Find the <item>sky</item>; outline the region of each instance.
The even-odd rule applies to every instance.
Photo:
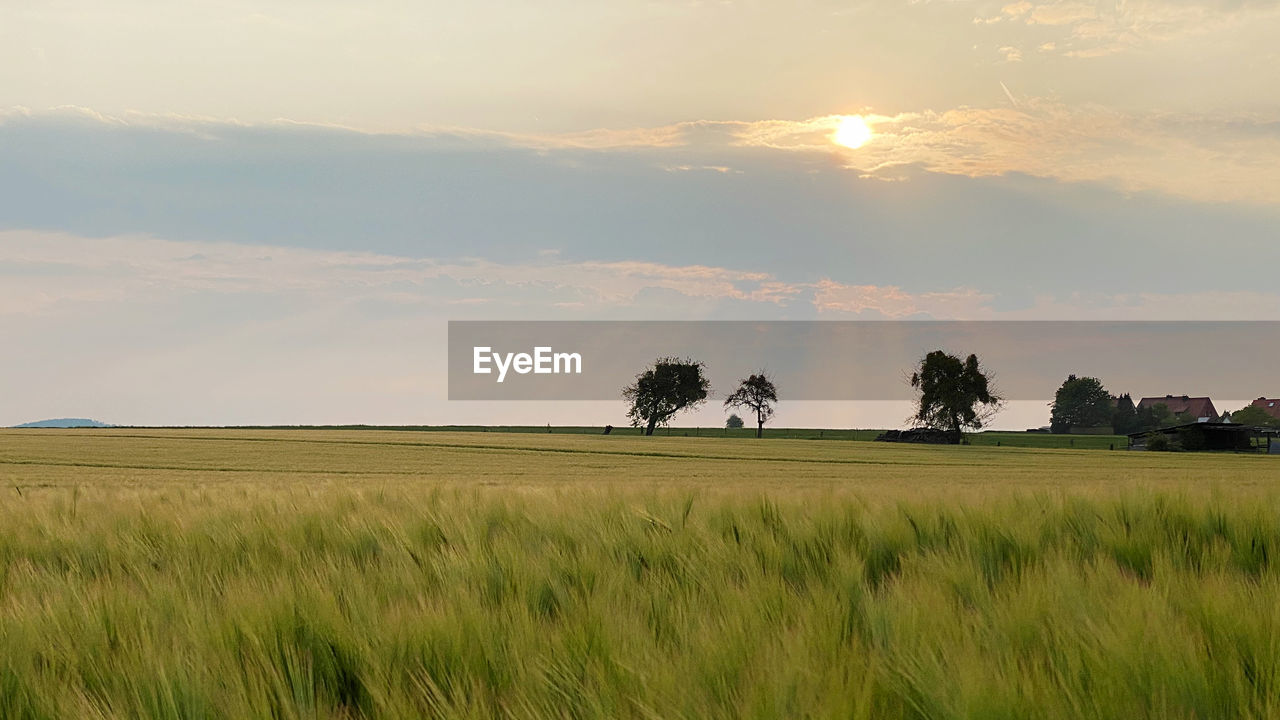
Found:
[[[451,403],[446,400],[444,333],[448,319],[591,319],[1280,319],[1280,1],[972,2],[968,0],[544,2],[112,2],[57,1],[0,8],[0,426],[62,415],[133,424],[345,423],[620,423],[615,404]],[[905,408],[782,402],[777,425],[897,425]],[[832,135],[849,116],[861,117],[872,135],[860,148],[839,146]],[[1034,402],[996,419],[1008,428],[1045,424],[1048,408]],[[717,426],[725,413],[713,403],[682,422]],[[1111,388],[1136,395],[1208,392],[1196,388]]]

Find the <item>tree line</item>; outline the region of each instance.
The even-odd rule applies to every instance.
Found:
[[[913,369],[909,382],[917,394],[911,421],[958,437],[966,430],[981,430],[1005,402],[995,389],[992,375],[973,353],[963,359],[938,349],[925,355]],[[1051,405],[1050,432],[1066,434],[1078,429],[1107,428],[1121,435],[1195,422],[1199,419],[1171,411],[1165,403],[1139,408],[1128,393],[1112,395],[1098,378],[1070,374],[1059,388]],[[627,415],[634,427],[644,427],[644,435],[652,435],[656,428],[667,426],[675,415],[705,403],[711,390],[704,363],[688,358],[664,357],[655,361],[622,390],[630,406]],[[758,438],[762,437],[764,426],[773,416],[779,390],[768,373],[761,371],[740,380],[735,390],[724,401],[723,405],[754,416]],[[1254,405],[1229,413],[1232,421],[1259,427],[1280,427],[1280,421]],[[730,416],[728,427],[743,427],[744,421],[736,413]]]
[[[1069,375],[1058,390],[1051,406],[1050,431],[1054,433],[1069,433],[1077,429],[1110,428],[1113,433],[1122,435],[1153,430],[1174,425],[1194,423],[1199,419],[1186,413],[1173,413],[1165,403],[1157,403],[1148,407],[1136,407],[1129,393],[1112,395],[1098,378]],[[1260,408],[1251,405],[1227,414],[1232,422],[1261,427],[1280,427],[1280,419],[1275,418]]]
[[[996,392],[991,373],[983,368],[977,356],[972,354],[962,360],[939,349],[924,356],[913,369],[910,382],[917,395],[912,420],[925,426],[940,429],[958,438],[964,430],[980,430],[1004,403],[1003,398]],[[665,357],[657,359],[621,391],[630,405],[627,415],[633,427],[643,427],[645,435],[652,435],[656,428],[666,426],[675,415],[705,403],[711,390],[704,363],[688,358]],[[762,437],[764,425],[773,415],[779,392],[772,378],[762,371],[740,380],[735,390],[724,401],[723,406],[755,414],[757,437]],[[730,425],[742,426],[742,419],[735,414],[730,419]]]

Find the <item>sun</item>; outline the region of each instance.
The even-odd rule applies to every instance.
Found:
[[[856,150],[872,138],[872,130],[861,116],[844,116],[832,136],[834,143]]]

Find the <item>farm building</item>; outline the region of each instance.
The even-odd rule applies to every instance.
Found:
[[[1129,450],[1142,450],[1159,449],[1197,451],[1231,450],[1236,451],[1257,451],[1280,453],[1280,442],[1273,442],[1279,434],[1280,430],[1255,428],[1236,423],[1196,422],[1152,430],[1138,432],[1127,435]],[[1254,443],[1256,437],[1259,443]]]
[[[1251,403],[1251,406],[1259,408],[1273,417],[1280,419],[1280,399],[1271,399],[1263,397],[1259,397]]]
[[[1143,397],[1137,405],[1137,410],[1148,409],[1153,409],[1158,405],[1164,404],[1172,415],[1182,415],[1200,422],[1214,422],[1220,417],[1209,397],[1196,397],[1167,395],[1163,397]]]

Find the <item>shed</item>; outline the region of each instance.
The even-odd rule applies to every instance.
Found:
[[[1200,422],[1190,423],[1128,434],[1128,447],[1132,450],[1146,450],[1151,440],[1157,437],[1162,437],[1171,449],[1178,449],[1191,451],[1212,450],[1254,450],[1252,439],[1256,434],[1256,429],[1237,423],[1215,423]]]

